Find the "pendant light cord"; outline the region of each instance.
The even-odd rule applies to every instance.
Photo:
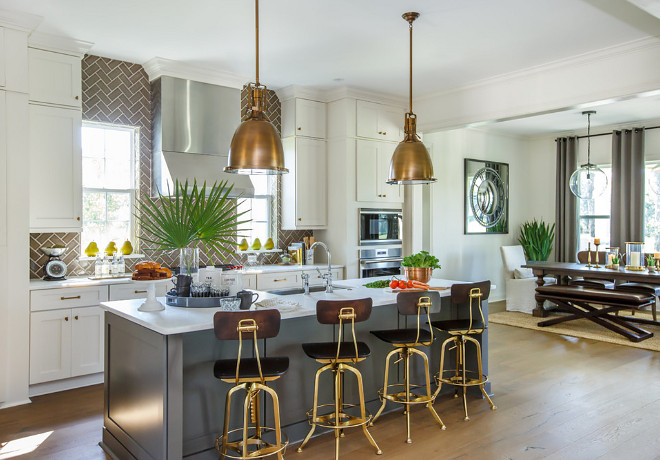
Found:
[[[255,31],[256,53],[256,86],[258,87],[260,86],[259,81],[259,4],[258,0],[255,0]]]
[[[413,113],[412,107],[413,91],[413,28],[412,21],[409,22],[410,42],[410,61],[409,84],[409,113]]]
[[[591,113],[588,113],[588,155],[587,168],[588,172],[591,164],[590,159],[590,145],[591,141],[590,130],[590,121]]]

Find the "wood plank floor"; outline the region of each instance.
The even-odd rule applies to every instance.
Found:
[[[370,431],[385,454],[376,456],[359,429],[348,431],[341,441],[341,457],[348,459],[410,459],[416,457],[427,459],[598,459],[660,459],[660,353],[495,324],[490,327],[491,371],[497,411],[491,412],[485,400],[469,399],[470,422],[463,422],[460,400],[445,396],[434,405],[448,428],[441,432],[425,408],[416,408],[412,415],[412,445],[405,444],[405,421],[399,412],[383,416]],[[106,459],[98,445],[101,435],[102,415],[102,386],[96,386],[35,398],[32,404],[0,411],[0,443],[53,431],[35,450],[19,457],[9,456],[10,443],[0,449],[0,458],[43,459]],[[316,460],[333,458],[334,438],[330,434],[311,440],[303,453],[296,453],[295,446],[289,447],[286,458]]]

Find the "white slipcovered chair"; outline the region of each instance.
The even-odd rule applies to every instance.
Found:
[[[531,269],[521,268],[526,262],[524,251],[521,245],[514,246],[501,246],[501,254],[506,274],[506,311],[517,311],[527,313],[532,313],[536,305],[535,295],[536,283],[537,278],[533,274]],[[544,277],[545,284],[555,284],[556,280],[551,277]]]

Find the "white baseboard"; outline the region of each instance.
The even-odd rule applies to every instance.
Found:
[[[29,390],[29,396],[31,397],[68,390],[93,385],[103,383],[104,379],[104,375],[102,372],[94,374],[43,383],[30,385]]]
[[[0,404],[0,410],[12,407],[26,404],[30,404],[32,402],[29,398],[25,400],[10,402],[5,402]]]

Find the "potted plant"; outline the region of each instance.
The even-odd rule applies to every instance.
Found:
[[[142,229],[140,240],[155,245],[156,249],[167,251],[179,250],[180,256],[180,274],[177,280],[177,290],[179,296],[188,296],[193,274],[198,271],[198,252],[201,245],[210,259],[214,253],[227,262],[226,253],[233,254],[239,225],[248,221],[240,221],[240,216],[245,213],[238,213],[239,200],[228,198],[233,186],[228,186],[227,181],[217,182],[207,189],[206,182],[199,188],[195,180],[190,186],[187,180],[184,184],[176,180],[174,184],[174,193],[171,194],[168,186],[168,197],[159,193],[154,200],[146,194],[136,206],[135,216]]]
[[[648,254],[646,258],[647,266],[649,273],[655,273],[656,269],[655,265],[656,263],[655,259],[653,255],[654,254]]]
[[[528,261],[547,261],[553,248],[555,224],[549,225],[542,220],[538,221],[535,219],[531,222],[526,222],[522,224],[518,241],[522,246]]]
[[[615,255],[612,259],[612,266],[611,268],[618,271],[620,267],[620,257],[617,255]]]
[[[426,251],[420,251],[419,253],[404,257],[401,264],[404,268],[404,275],[409,280],[415,280],[426,284],[431,278],[433,269],[440,269],[441,267],[437,258],[431,255]]]

